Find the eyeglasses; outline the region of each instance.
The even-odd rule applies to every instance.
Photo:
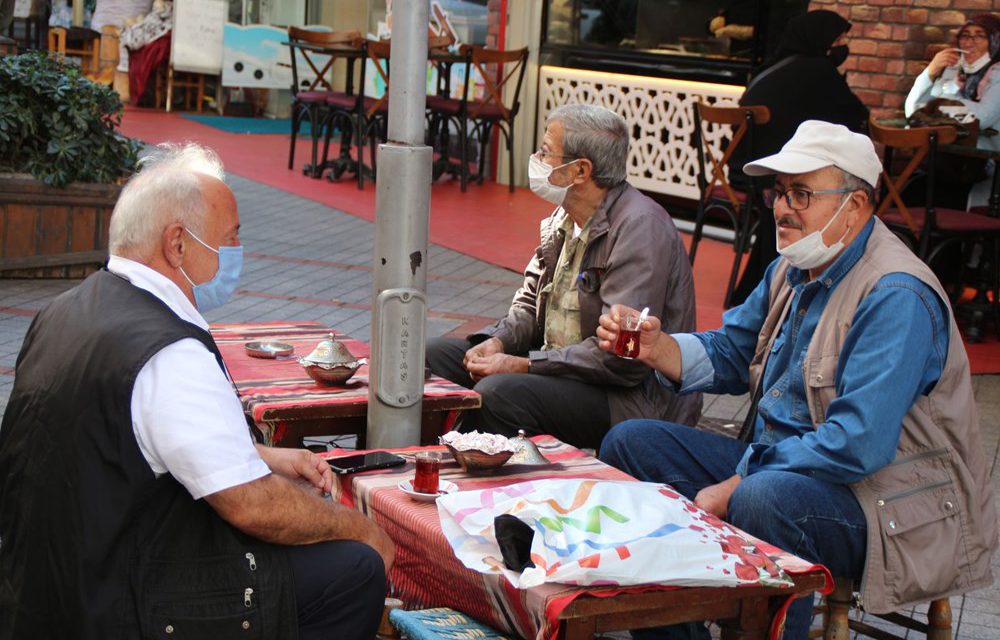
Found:
[[[551,153],[539,150],[534,154],[539,160],[544,162],[547,159],[576,159],[576,156],[571,156]]]
[[[971,40],[980,41],[986,41],[990,37],[986,34],[975,34],[961,33],[957,36],[959,41],[967,41]]]
[[[783,198],[787,206],[794,211],[801,211],[808,208],[811,203],[811,197],[817,195],[843,193],[850,193],[854,191],[853,189],[831,189],[810,191],[803,189],[793,188],[786,191],[782,191],[775,189],[765,189],[763,192],[763,199],[766,206],[773,209],[778,199]]]

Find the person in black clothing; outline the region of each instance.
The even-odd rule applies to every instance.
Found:
[[[838,69],[850,53],[844,39],[852,24],[832,11],[817,9],[789,20],[774,56],[751,81],[738,103],[742,106],[767,106],[771,114],[769,122],[754,129],[752,150],[744,146],[737,149],[729,163],[730,180],[738,185],[747,183],[741,167],[750,159],[774,154],[790,139],[799,125],[805,120],[820,120],[843,125],[854,131],[863,132],[870,112],[851,90]],[[761,216],[750,258],[733,296],[733,305],[739,305],[760,281],[767,267],[777,256],[774,221],[772,216],[768,213]]]

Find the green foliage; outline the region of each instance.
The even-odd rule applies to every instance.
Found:
[[[55,60],[40,52],[30,52],[20,55],[0,58],[0,171],[29,173],[48,185],[61,186],[71,182],[112,183],[135,169],[140,143],[115,131],[121,122],[123,106],[118,95],[108,86],[91,82],[85,78],[77,67]]]

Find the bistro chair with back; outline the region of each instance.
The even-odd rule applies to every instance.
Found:
[[[317,154],[318,141],[328,123],[328,100],[349,96],[352,92],[353,60],[358,56],[351,51],[352,46],[362,36],[356,31],[323,32],[288,26],[288,37],[293,81],[291,89],[293,97],[291,112],[291,135],[288,168],[293,169],[297,135],[304,121],[309,122],[312,145],[311,164],[304,167],[303,172],[316,178],[320,177],[324,167],[326,155],[324,150],[323,162],[319,161]],[[347,87],[344,92],[335,91],[332,84],[332,67],[338,57],[346,57],[348,61]],[[309,69],[300,69],[299,61],[304,61]],[[314,75],[310,81],[307,71],[311,71]]]
[[[753,220],[758,201],[753,182],[748,176],[746,188],[735,187],[729,181],[726,170],[727,165],[736,150],[742,146],[752,150],[753,131],[755,126],[767,123],[771,119],[767,106],[727,107],[709,105],[699,101],[695,104],[693,143],[697,151],[698,167],[697,179],[699,195],[695,224],[689,254],[692,265],[702,236],[706,217],[711,213],[721,213],[730,222],[733,232],[734,257],[724,299],[724,307],[730,307],[743,255],[749,248],[756,225]],[[714,145],[714,137],[709,135],[710,131],[718,132],[721,127],[730,127],[732,132],[728,142],[723,142],[717,151]]]
[[[460,144],[460,169],[461,191],[465,191],[470,178],[481,184],[484,180],[487,149],[494,127],[503,137],[508,156],[510,181],[509,190],[514,191],[513,175],[514,169],[513,126],[520,107],[520,93],[526,68],[528,48],[505,51],[492,50],[472,45],[462,45],[460,52],[465,59],[465,81],[461,101],[445,97],[428,100],[432,120],[436,120],[442,131],[446,131],[452,123],[457,127]],[[479,151],[475,175],[469,173],[469,148],[471,139],[477,140]],[[481,99],[474,96],[474,89],[470,88],[473,68],[483,80],[484,94]],[[508,96],[505,103],[504,92]]]
[[[392,43],[388,40],[359,39],[356,44],[361,53],[361,65],[359,89],[356,95],[332,98],[327,101],[330,108],[330,122],[324,144],[324,155],[328,146],[331,133],[334,123],[343,130],[350,128],[356,155],[355,173],[359,190],[363,188],[366,171],[374,180],[376,173],[376,144],[385,138],[387,125],[389,93],[389,63]],[[382,84],[385,90],[380,97],[365,96],[365,88],[368,83],[369,73],[374,74],[375,85]],[[364,163],[364,150],[367,145],[369,151],[370,169]],[[340,174],[335,171],[330,180],[336,179]],[[342,143],[341,154],[348,153],[346,149]]]
[[[885,146],[883,162],[883,196],[876,213],[886,225],[901,237],[928,266],[933,267],[945,248],[958,244],[962,245],[963,265],[975,245],[981,242],[985,256],[982,262],[988,269],[985,279],[992,294],[991,314],[1000,332],[1000,216],[1000,190],[1000,172],[995,172],[991,200],[991,210],[986,213],[935,207],[935,175],[939,145],[949,145],[957,139],[956,128],[949,126],[934,126],[905,129],[885,126],[872,118],[869,124],[872,140]],[[901,195],[921,164],[926,172],[926,190],[922,206],[908,206]],[[958,302],[964,288],[965,275],[959,272],[952,300],[957,315],[963,310]],[[897,174],[893,161],[895,151],[912,154]],[[969,330],[970,338],[978,338],[979,328],[974,324]],[[981,153],[969,147],[969,153]]]

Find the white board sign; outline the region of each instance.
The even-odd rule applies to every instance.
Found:
[[[221,72],[223,61],[223,42],[224,28],[228,14],[228,0],[175,0],[173,14],[174,24],[172,33],[171,62],[175,70],[216,75]]]

